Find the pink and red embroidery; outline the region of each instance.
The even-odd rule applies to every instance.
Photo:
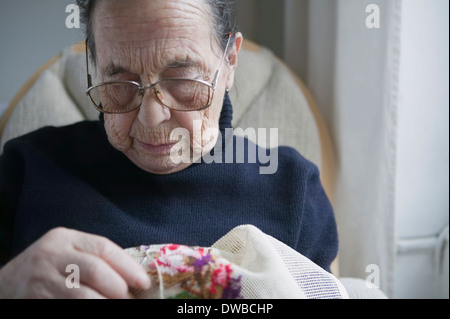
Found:
[[[232,299],[241,298],[241,275],[237,276],[233,276],[233,267],[231,263],[222,257],[214,254],[212,250],[199,247],[193,247],[181,245],[170,244],[161,247],[157,252],[153,253],[153,259],[149,266],[148,272],[152,278],[152,282],[157,283],[164,292],[165,298],[191,298],[214,299]],[[145,250],[149,248],[142,245],[141,250]]]

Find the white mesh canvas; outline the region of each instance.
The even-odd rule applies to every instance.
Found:
[[[173,244],[154,245],[129,248],[125,250],[144,266],[151,279],[152,285],[150,289],[143,291],[131,291],[136,298],[161,298],[250,299],[280,299],[297,298],[320,299],[348,298],[347,292],[338,279],[315,264],[310,260],[276,239],[264,233],[254,226],[248,225],[243,225],[233,229],[210,247],[196,247]]]

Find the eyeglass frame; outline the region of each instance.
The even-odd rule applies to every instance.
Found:
[[[232,32],[229,32],[228,39],[221,61],[220,65],[216,72],[212,82],[210,83],[204,80],[187,78],[163,78],[147,86],[144,86],[135,81],[109,81],[94,85],[92,83],[92,77],[89,72],[88,49],[88,38],[85,39],[86,69],[87,71],[87,85],[88,87],[85,93],[89,98],[99,112],[107,114],[124,114],[132,112],[140,108],[146,91],[148,89],[152,89],[158,102],[165,107],[180,112],[191,112],[204,110],[211,106],[218,80],[228,49],[232,36]],[[158,84],[163,81],[167,81],[168,80],[174,80],[176,81],[185,80],[197,82],[208,86],[212,91],[206,105],[198,109],[192,110],[176,110],[164,104],[158,96],[156,90]],[[114,112],[103,110],[96,104],[90,94],[90,91],[102,86],[108,85],[110,84],[132,84],[137,86],[138,90],[137,94],[141,96],[141,101],[138,106],[130,110],[122,112],[118,111]]]

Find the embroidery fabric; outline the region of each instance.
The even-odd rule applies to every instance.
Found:
[[[125,250],[132,256],[145,268],[151,280],[151,288],[145,291],[139,290],[131,291],[133,297],[141,299],[157,298],[168,299],[231,299],[296,298],[326,299],[335,298],[348,298],[348,294],[339,280],[302,255],[276,239],[264,233],[252,225],[242,225],[233,229],[210,247],[187,246],[178,244],[168,244],[133,247]]]

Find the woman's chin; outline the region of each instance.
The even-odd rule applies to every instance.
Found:
[[[146,172],[159,175],[163,175],[175,173],[180,171],[186,168],[193,163],[182,163],[184,162],[178,163],[174,162],[170,156],[166,155],[167,156],[159,156],[155,158],[151,158],[139,159],[134,157],[128,156],[129,159],[138,167],[142,170]]]

